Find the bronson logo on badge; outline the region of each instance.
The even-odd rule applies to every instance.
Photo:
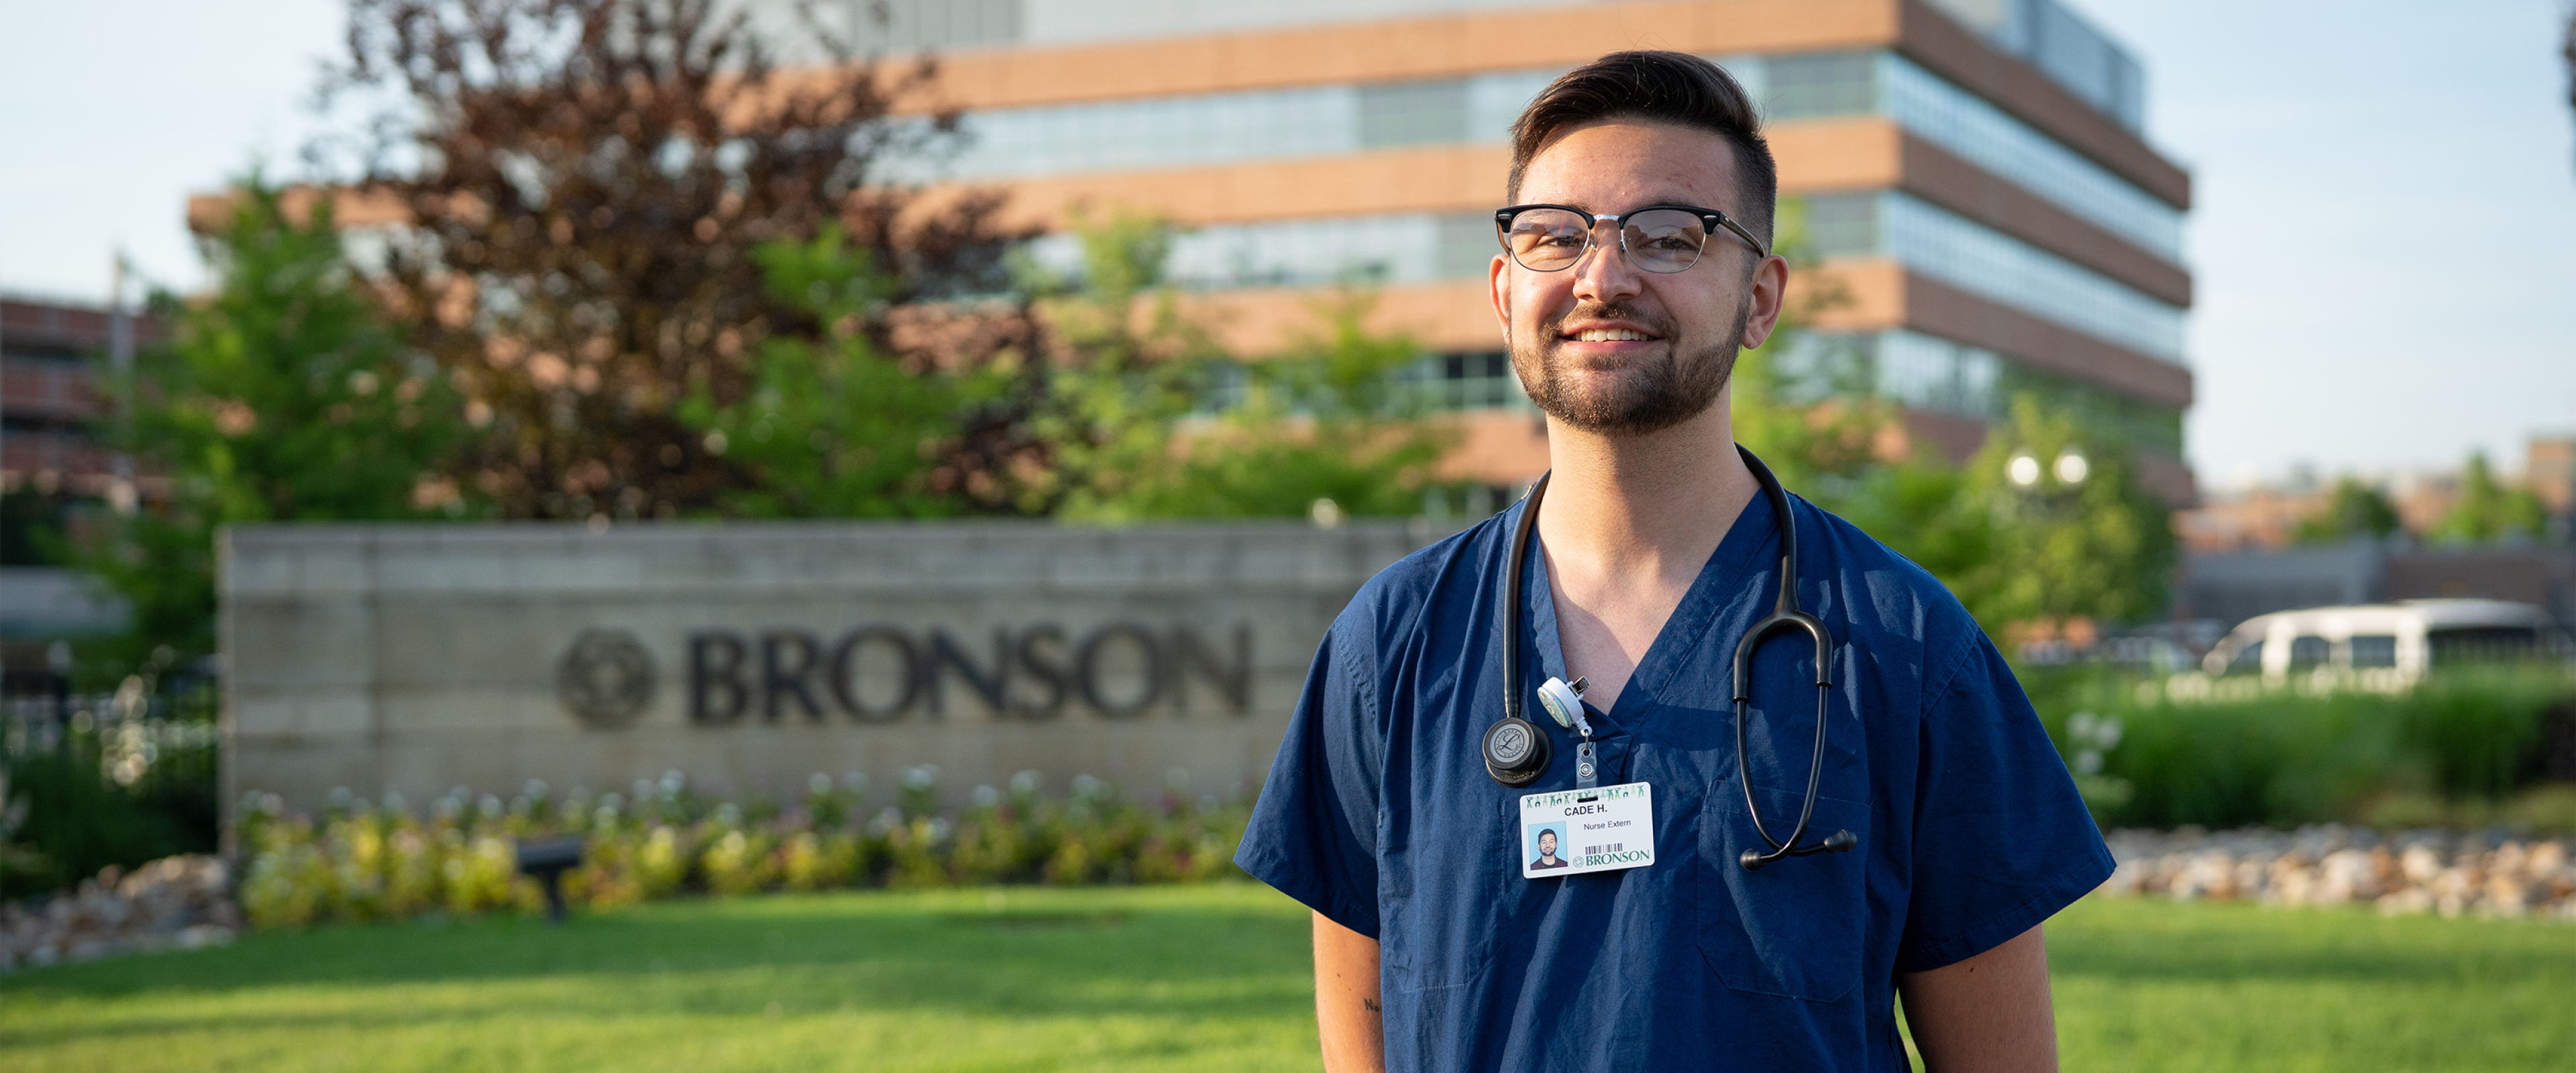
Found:
[[[1587,868],[1597,866],[1642,863],[1651,860],[1651,853],[1638,850],[1586,855],[1576,860],[1577,866]]]

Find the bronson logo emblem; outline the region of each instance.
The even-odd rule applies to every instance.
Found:
[[[631,631],[593,628],[579,634],[557,664],[557,695],[568,711],[586,725],[600,729],[620,729],[632,723],[651,702],[658,671],[649,652]]]

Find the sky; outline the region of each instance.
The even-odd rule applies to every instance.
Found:
[[[2381,473],[2453,466],[2473,448],[2516,468],[2531,434],[2576,434],[2576,123],[2558,50],[2561,0],[2258,0],[2067,0],[2132,49],[2147,69],[2149,140],[2195,175],[2185,252],[2198,289],[2187,340],[2198,388],[2186,435],[2189,460],[2212,489],[2309,470]],[[95,300],[105,297],[113,251],[123,250],[147,280],[184,291],[205,278],[183,224],[184,201],[261,162],[286,175],[314,122],[306,108],[319,64],[338,45],[340,0],[107,0],[69,5],[8,0],[0,71],[0,225],[0,289]]]
[[[2325,473],[2452,467],[2473,447],[2516,469],[2532,433],[2576,434],[2576,113],[2569,108],[2556,0],[2410,0],[2072,0],[2071,5],[2129,46],[2146,67],[2148,139],[2194,173],[2195,201],[2186,229],[2186,257],[2198,290],[2186,337],[2198,395],[2186,428],[2187,453],[2205,485],[2223,489],[2255,473],[2275,480],[2303,463]]]

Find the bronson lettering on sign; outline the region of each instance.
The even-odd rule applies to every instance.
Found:
[[[1127,719],[1147,715],[1159,705],[1178,716],[1198,710],[1190,686],[1209,685],[1228,713],[1239,717],[1251,714],[1252,644],[1249,624],[1233,626],[1223,651],[1187,625],[1159,631],[1131,622],[1113,622],[1076,640],[1057,624],[994,628],[988,636],[969,639],[936,627],[920,635],[889,625],[864,625],[828,641],[802,629],[696,631],[688,638],[689,718],[698,725],[731,725],[753,714],[772,724],[793,716],[819,723],[837,716],[860,723],[894,723],[923,708],[934,719],[949,714],[952,684],[998,717],[1031,720],[1057,719],[1074,700],[1104,718]]]

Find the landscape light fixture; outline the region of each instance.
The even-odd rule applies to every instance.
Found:
[[[2081,485],[2089,475],[2089,462],[2082,454],[2070,448],[2055,460],[2054,471],[2059,481],[2068,485]]]
[[[2006,475],[2013,484],[2026,488],[2035,485],[2041,477],[2041,465],[2034,456],[2026,452],[2014,454],[2007,463]]]
[[[518,843],[516,850],[516,867],[518,872],[536,878],[542,885],[546,897],[550,924],[559,925],[565,920],[566,911],[561,889],[561,878],[564,872],[580,866],[584,857],[585,839],[577,837]]]

